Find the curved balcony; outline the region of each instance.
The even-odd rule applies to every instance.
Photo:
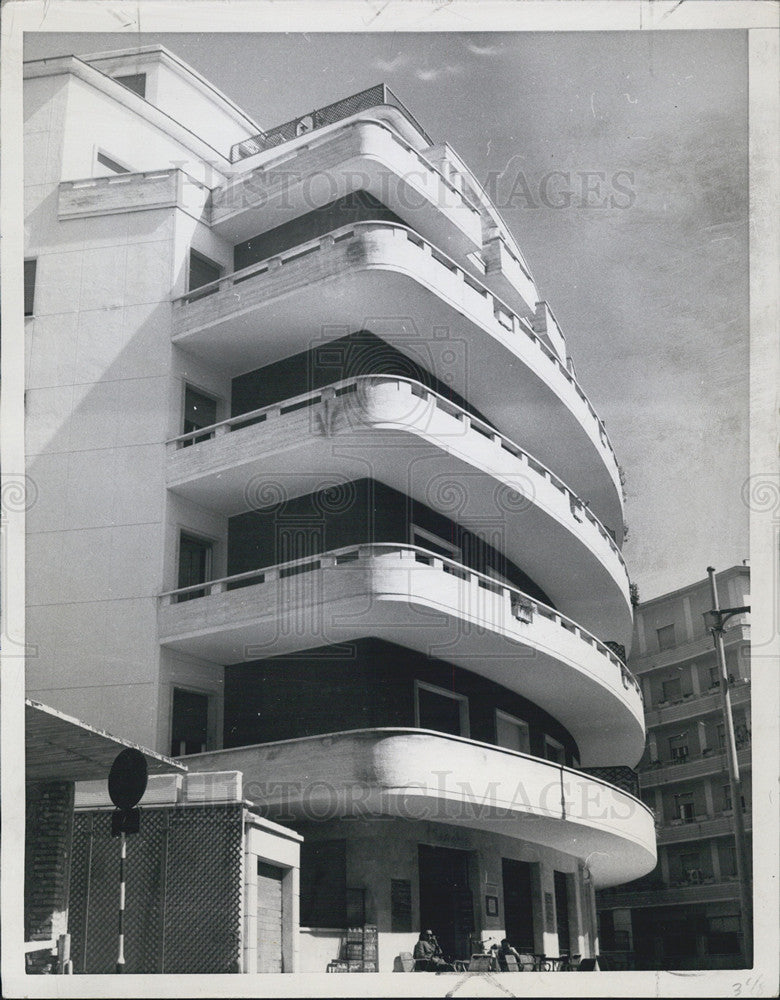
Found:
[[[400,217],[414,223],[416,232],[462,257],[483,246],[480,209],[429,160],[386,121],[361,117],[287,148],[236,175],[212,192],[212,229],[235,244],[250,238],[358,190],[366,190]]]
[[[631,633],[629,582],[623,558],[609,531],[562,481],[513,442],[482,421],[416,381],[394,376],[361,376],[343,381],[193,432],[169,442],[167,486],[193,502],[232,516],[250,507],[250,483],[270,490],[279,482],[288,497],[311,493],[335,477],[344,481],[371,476],[454,519],[471,531],[500,537],[497,548],[528,572],[557,607],[564,608],[589,629],[627,644]]]
[[[560,721],[578,744],[583,765],[636,764],[644,749],[644,729],[641,694],[635,679],[610,649],[570,619],[518,591],[458,563],[413,546],[378,544],[355,546],[162,594],[157,618],[161,644],[218,663],[228,664],[297,652],[328,643],[346,642],[369,635],[411,648],[472,671],[526,697]]]
[[[173,342],[231,371],[246,371],[289,356],[352,329],[372,329],[399,350],[426,346],[433,372],[495,424],[556,471],[607,524],[622,524],[622,503],[617,462],[603,424],[571,372],[543,340],[484,285],[407,227],[383,222],[366,222],[343,228],[174,299]],[[458,356],[464,360],[457,364],[448,359]]]
[[[652,814],[642,802],[618,788],[592,776],[532,756],[462,738],[424,730],[385,728],[343,732],[226,750],[186,757],[190,770],[235,769],[244,772],[244,791],[269,818],[286,821],[388,815],[412,820],[458,824],[535,843],[586,859],[597,887],[615,885],[644,875],[656,866],[655,833]]]

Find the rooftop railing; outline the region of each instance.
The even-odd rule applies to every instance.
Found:
[[[258,134],[233,145],[230,152],[230,162],[234,163],[263,151],[271,149],[305,134],[335,123],[367,109],[381,105],[391,106],[400,111],[411,123],[429,146],[434,142],[411,113],[386,85],[382,83],[288,121],[272,129]]]

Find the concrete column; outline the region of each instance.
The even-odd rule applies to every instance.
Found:
[[[658,750],[657,737],[656,732],[652,731],[648,733],[648,746],[651,759],[656,761],[658,758]],[[646,704],[650,705],[649,694],[649,690],[646,699]]]
[[[663,790],[660,786],[654,789],[654,810],[657,823],[662,824],[665,822],[664,812]]]
[[[721,881],[722,875],[720,865],[720,859],[717,839],[714,838],[709,841],[712,869],[714,878],[716,882]]]
[[[257,857],[247,850],[245,854],[244,877],[244,929],[243,972],[252,974],[257,973],[258,932],[257,921]]]
[[[691,682],[691,686],[694,696],[699,697],[701,694],[700,679],[698,665],[694,663],[687,668],[690,672]]]
[[[635,626],[639,656],[647,654],[647,645],[643,619],[641,613],[637,613],[635,617]]]
[[[683,608],[685,625],[686,641],[690,641],[694,639],[694,629],[691,610],[690,598],[686,596],[683,599]]]
[[[570,906],[572,917],[570,932],[571,938],[571,951],[575,954],[586,955],[589,942],[588,929],[588,920],[586,910],[587,900],[584,894],[584,883],[582,865],[578,865],[578,871],[570,878],[571,892]]]
[[[701,753],[708,745],[708,741],[705,722],[703,720],[699,720],[696,725],[699,750]]]
[[[712,781],[709,779],[704,782],[703,786],[704,794],[707,816],[711,818],[715,815],[715,810],[713,794]]]
[[[669,885],[671,882],[669,860],[666,848],[663,846],[658,846],[658,858],[660,865],[663,880],[665,885]]]
[[[283,878],[282,889],[283,925],[282,929],[283,939],[282,943],[283,967],[285,972],[297,972],[299,968],[299,922],[300,872],[298,868],[290,868]]]
[[[542,862],[539,866],[540,876],[540,905],[539,910],[541,935],[536,934],[537,929],[535,920],[535,940],[538,952],[550,956],[559,955],[559,946],[556,922],[554,882],[554,870]]]

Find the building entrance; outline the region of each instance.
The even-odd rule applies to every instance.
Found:
[[[510,944],[521,953],[535,953],[534,941],[531,863],[505,858],[502,861],[502,871],[506,936]]]
[[[474,930],[473,901],[469,885],[468,870],[469,854],[464,851],[419,844],[418,851],[420,895],[420,930],[430,929],[434,932],[447,959],[466,959],[471,951],[471,936]]]

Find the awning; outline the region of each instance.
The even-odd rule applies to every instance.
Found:
[[[40,703],[25,699],[26,740],[26,781],[75,781],[107,779],[112,763],[120,751],[128,747],[139,750],[145,756],[149,774],[187,772],[186,765],[131,742],[114,736]]]

